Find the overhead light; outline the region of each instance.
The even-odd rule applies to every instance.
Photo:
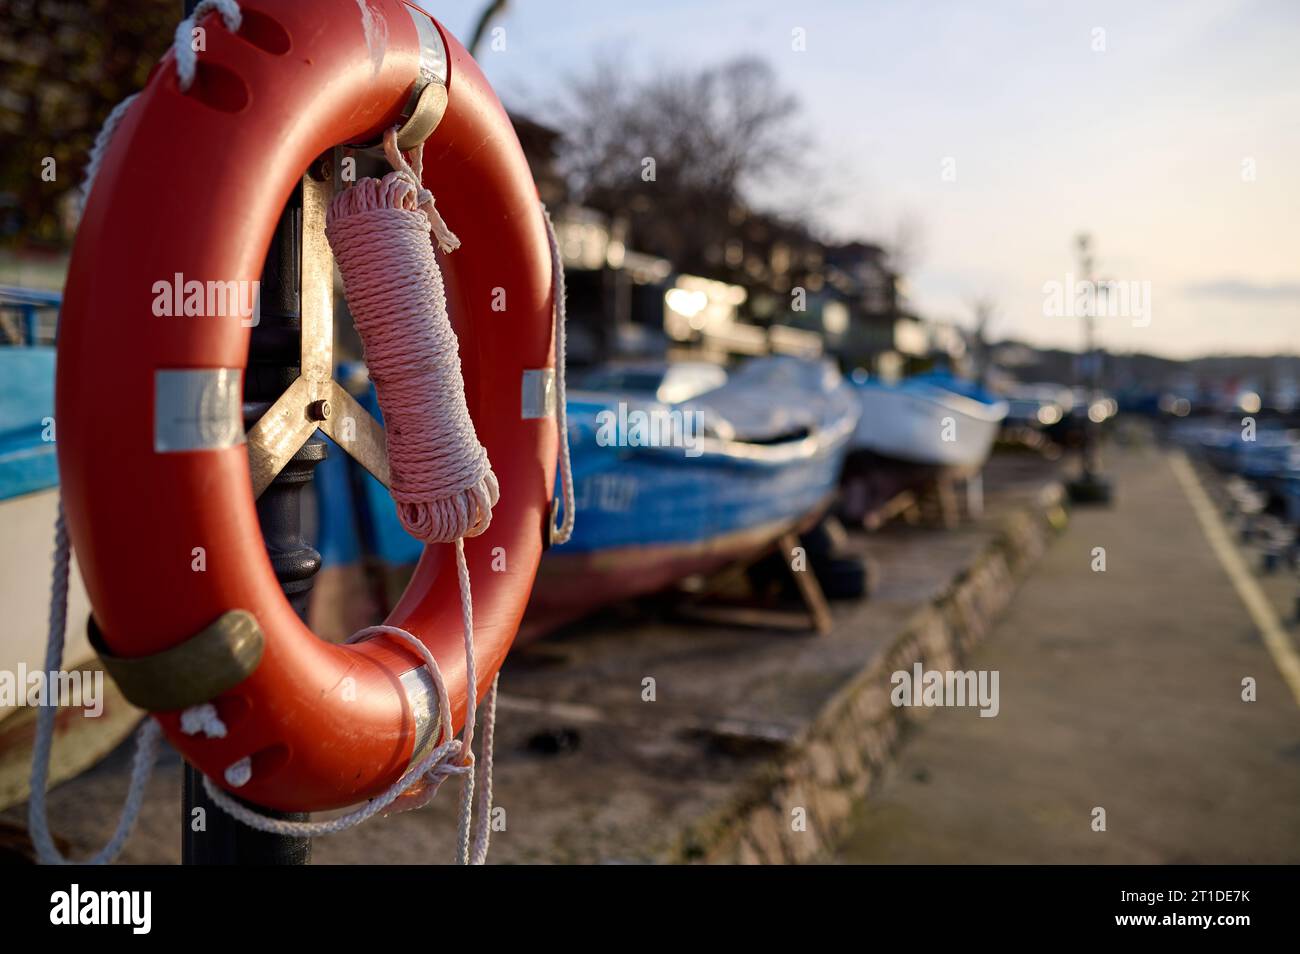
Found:
[[[689,319],[698,316],[708,305],[708,295],[702,291],[693,291],[681,288],[671,288],[665,294],[665,301],[668,307],[675,312]]]

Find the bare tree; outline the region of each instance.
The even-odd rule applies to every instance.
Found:
[[[493,20],[504,14],[508,7],[508,0],[492,0],[481,13],[469,44],[467,48],[471,55],[477,56],[483,41],[487,34]]]
[[[80,0],[76,3],[53,0],[26,0],[0,4],[5,37],[0,46],[0,211],[0,234],[1,241],[55,246],[67,241],[59,211],[65,195],[79,187],[88,148],[105,117],[123,97],[138,90],[170,41],[181,7],[173,0]],[[42,162],[54,158],[56,174],[51,182],[42,176]]]
[[[569,82],[564,99],[557,105],[560,129],[565,136],[559,161],[579,202],[628,219],[631,231],[644,247],[675,258],[689,266],[725,237],[733,209],[747,198],[754,187],[779,172],[793,173],[805,148],[792,123],[799,109],[795,98],[780,88],[772,67],[760,60],[746,57],[692,71],[660,72],[641,78],[630,73],[626,64],[605,60]]]
[[[892,270],[900,275],[907,274],[914,270],[923,255],[924,237],[924,227],[921,218],[913,211],[906,211],[899,218],[894,227],[892,236],[886,244],[889,265]]]

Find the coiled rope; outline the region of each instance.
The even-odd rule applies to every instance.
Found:
[[[469,417],[456,336],[448,319],[444,286],[429,237],[431,231],[445,253],[459,247],[459,242],[437,213],[432,195],[420,185],[421,145],[413,152],[411,165],[396,147],[396,131],[391,129],[384,136],[385,152],[395,170],[381,179],[362,179],[334,199],[326,217],[326,234],[338,264],[353,321],[363,342],[366,362],[383,413],[391,478],[390,490],[403,525],[412,536],[426,543],[442,543],[480,534],[488,528],[499,493],[499,484]]]
[[[489,845],[497,678],[485,698],[483,753],[476,786],[472,745],[477,713],[472,601],[462,539],[486,531],[500,489],[465,407],[457,344],[447,318],[441,276],[425,235],[430,231],[444,253],[459,246],[421,182],[422,146],[409,163],[396,147],[394,130],[385,135],[385,151],[395,171],[381,181],[367,180],[337,198],[326,222],[340,265],[376,381],[386,419],[394,495],[404,527],[426,542],[454,542],[465,636],[467,707],[463,739],[453,738],[449,698],[437,661],[419,638],[395,626],[378,626],[360,630],[349,642],[382,635],[408,642],[428,668],[439,702],[441,742],[381,795],[350,813],[321,822],[292,822],[263,816],[231,798],[204,776],[208,797],[233,817],[254,828],[282,835],[311,836],[345,830],[375,815],[410,790],[423,806],[451,774],[463,778],[457,853],[461,863],[483,864]],[[555,345],[563,520],[552,528],[553,543],[568,541],[574,524],[574,500],[565,408],[565,289],[562,261],[552,221],[543,205],[552,261],[555,311]],[[28,821],[38,860],[45,864],[73,863],[58,851],[49,829],[46,796],[56,708],[49,704],[38,711]],[[105,865],[120,853],[136,824],[162,739],[158,722],[148,717],[138,731],[130,781],[121,817],[108,844],[84,863]],[[391,333],[374,308],[383,281],[362,264],[370,253],[362,240],[376,228],[390,229],[394,252],[378,262],[389,267],[388,281],[413,290],[403,292],[408,329],[424,328],[419,356],[410,355],[410,340]],[[46,672],[60,668],[64,649],[71,550],[61,498],[56,518]],[[188,91],[197,70],[197,54],[190,41],[195,22],[217,9],[228,31],[238,31],[242,17],[236,0],[203,0],[176,29],[173,46],[180,88]],[[103,158],[122,119],[138,94],[131,94],[110,112],[91,149],[81,193],[82,206],[91,191]],[[211,703],[201,704],[182,712],[182,732],[223,738],[227,729]],[[441,397],[438,416],[426,428],[428,390],[406,389],[411,374]],[[226,781],[237,788],[251,779],[251,763],[246,758],[227,768]],[[382,317],[392,318],[391,299],[384,299]],[[478,824],[473,824],[475,790],[478,795]],[[418,209],[422,223],[410,216]]]

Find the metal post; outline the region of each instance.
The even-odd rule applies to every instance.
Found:
[[[1078,503],[1109,503],[1112,495],[1110,483],[1100,472],[1099,450],[1100,440],[1099,430],[1100,424],[1092,420],[1092,408],[1097,403],[1100,383],[1100,353],[1097,349],[1095,327],[1097,298],[1108,291],[1106,285],[1099,284],[1094,287],[1093,306],[1083,317],[1084,329],[1084,359],[1086,366],[1082,382],[1087,402],[1080,437],[1081,476],[1069,483],[1067,488],[1071,499]],[[1094,266],[1089,236],[1081,234],[1078,239],[1082,277],[1086,282],[1094,282]]]

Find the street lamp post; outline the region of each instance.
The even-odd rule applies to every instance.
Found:
[[[1113,494],[1111,482],[1101,474],[1100,455],[1100,422],[1093,419],[1093,411],[1099,404],[1101,354],[1096,342],[1097,301],[1108,292],[1108,284],[1095,282],[1091,238],[1086,234],[1082,234],[1077,238],[1082,279],[1094,287],[1090,306],[1082,317],[1084,343],[1082,384],[1086,397],[1086,406],[1080,436],[1080,452],[1081,472],[1079,477],[1069,482],[1067,488],[1071,500],[1077,503],[1110,503]]]

